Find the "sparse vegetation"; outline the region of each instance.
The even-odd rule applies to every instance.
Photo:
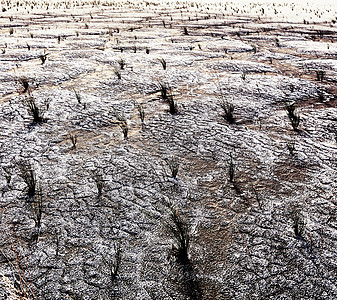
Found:
[[[34,170],[31,165],[28,161],[19,161],[17,164],[19,171],[19,175],[23,180],[27,186],[27,196],[30,198],[34,197],[36,192],[37,186],[36,175]]]
[[[109,285],[110,295],[111,299],[116,299],[121,296],[120,293],[119,278],[121,266],[122,258],[122,251],[121,246],[119,241],[118,241],[114,243],[114,255],[112,256],[109,255],[108,257],[102,256],[102,257],[104,264],[104,268],[108,270],[109,280],[110,284]]]
[[[280,42],[278,38],[276,38],[275,41],[275,45],[278,47],[280,47]]]
[[[158,91],[160,91],[161,95],[161,97],[164,101],[168,99],[170,89],[165,82],[159,82],[158,85]]]
[[[300,118],[298,112],[297,114],[295,110],[296,108],[294,102],[293,104],[289,104],[286,106],[286,110],[289,118],[290,119],[293,130],[298,131],[299,121],[300,123]]]
[[[173,96],[171,88],[164,82],[159,82],[158,85],[158,91],[159,91],[161,95],[161,99],[169,104],[169,111],[172,115],[177,114],[178,110],[176,103]]]
[[[6,184],[9,185],[11,181],[12,176],[12,172],[11,167],[7,166],[2,166],[3,174],[6,180]]]
[[[189,264],[189,256],[188,254],[190,246],[190,235],[188,226],[181,216],[176,208],[170,206],[169,218],[166,226],[170,231],[175,242],[172,249],[174,255],[179,263],[183,265]]]
[[[291,156],[295,155],[294,154],[295,148],[295,142],[293,141],[291,141],[287,143],[287,148]]]
[[[121,70],[125,70],[124,69],[126,65],[126,64],[125,60],[121,58],[121,59],[118,60],[118,64],[119,64]]]
[[[69,138],[72,144],[72,149],[76,149],[77,141],[77,135],[75,134],[69,134]]]
[[[305,229],[305,225],[303,217],[298,209],[296,209],[291,212],[291,218],[293,222],[293,227],[294,233],[296,237],[303,237],[304,229]]]
[[[183,278],[182,282],[184,286],[184,292],[188,299],[201,299],[201,291],[197,280],[195,276],[189,256],[190,246],[190,229],[188,224],[174,204],[174,203],[170,201],[162,201],[163,211],[159,211],[159,215],[157,215],[163,224],[164,230],[173,240],[172,249],[170,253],[170,257],[173,257],[178,265],[181,269],[182,274]]]
[[[229,165],[228,170],[229,179],[230,183],[235,184],[235,169],[233,161],[232,154],[230,153]]]
[[[92,172],[92,178],[94,181],[96,185],[97,189],[98,197],[101,197],[102,195],[104,184],[103,176],[101,170],[98,170],[98,169]]]
[[[41,61],[42,66],[44,63],[45,65],[45,63],[47,59],[47,55],[49,54],[41,54],[39,57]]]
[[[81,98],[82,100],[80,93],[78,92],[74,89],[73,90],[75,94],[76,99],[79,105],[80,103],[81,105]]]
[[[121,255],[122,253],[121,248],[119,242],[118,244],[114,244],[115,251],[115,255],[113,259],[109,261],[105,261],[107,260],[103,257],[104,260],[107,268],[108,268],[110,272],[110,276],[111,284],[113,284],[117,279],[119,273],[121,262]]]
[[[126,139],[128,138],[128,133],[129,127],[128,129],[127,121],[124,115],[125,114],[121,114],[116,111],[113,111],[112,113],[114,117],[115,117],[118,122],[123,134],[125,140]]]
[[[184,35],[189,35],[187,28],[188,27],[184,27],[183,30]]]
[[[170,170],[172,178],[176,178],[179,170],[180,164],[180,160],[176,157],[171,157],[166,160],[166,162]]]
[[[144,126],[145,122],[145,112],[142,104],[138,104],[137,106],[137,110],[142,124],[142,128]]]
[[[233,114],[234,110],[234,105],[231,103],[221,100],[220,102],[220,106],[223,110],[224,114],[221,115],[224,117],[225,121],[226,119],[230,124],[234,123],[234,118]]]
[[[301,3],[244,3],[217,1],[66,0],[50,1],[5,0],[2,24],[0,83],[0,297],[18,299],[207,299],[335,299],[334,248],[336,250],[334,200],[337,184],[335,179],[337,151],[335,65],[336,42],[335,9],[326,10]],[[3,291],[9,281],[14,288]],[[44,62],[38,57],[46,54]]]
[[[36,242],[38,239],[41,227],[41,222],[43,210],[43,196],[41,192],[39,192],[31,203],[34,216],[35,228],[35,232],[33,235],[33,240]]]
[[[120,125],[120,127],[123,133],[124,139],[127,139],[128,137],[128,130],[129,130],[126,120],[124,123],[123,121]]]
[[[43,116],[43,112],[42,112],[40,107],[36,104],[35,98],[30,94],[24,99],[24,104],[26,105],[28,112],[33,119],[33,123],[35,123],[39,124],[46,121],[46,120]]]
[[[170,114],[174,115],[178,113],[178,109],[173,96],[171,93],[170,95],[168,95],[167,101],[169,105],[169,110]]]
[[[122,78],[120,69],[116,69],[115,68],[114,73],[119,80]]]
[[[317,80],[322,82],[324,79],[325,75],[325,71],[321,70],[316,70],[316,74]]]
[[[19,81],[22,85],[24,89],[22,92],[22,93],[26,93],[29,89],[29,85],[28,81],[25,77],[21,76],[23,77],[19,77]]]
[[[167,66],[166,60],[163,58],[159,58],[158,60],[161,64],[163,68],[163,70],[166,70]]]

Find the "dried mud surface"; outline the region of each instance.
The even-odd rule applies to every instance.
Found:
[[[0,225],[0,299],[337,299],[337,222],[336,218],[337,164],[337,110],[336,106],[337,56],[337,25],[330,20],[313,22],[286,22],[237,10],[234,6],[201,5],[178,2],[158,5],[154,2],[106,2],[72,6],[73,2],[32,7],[24,2],[20,8],[3,5],[0,21]],[[170,217],[174,214],[182,221],[184,232],[189,235],[188,260],[180,261],[178,253],[177,227]],[[36,192],[30,197],[21,169],[30,165],[36,177]],[[169,86],[178,112],[171,115],[168,104],[161,98],[160,83]],[[25,102],[32,96],[45,120],[35,124]],[[285,107],[293,103],[301,119],[298,128],[292,129]],[[230,124],[224,117],[221,101],[233,104],[234,122]],[[123,123],[117,116],[126,118],[127,138],[123,137]],[[145,122],[140,122],[139,105],[145,110]],[[167,66],[166,71],[158,59],[165,59]],[[25,90],[22,80],[27,80],[29,87]],[[171,170],[179,165],[177,176]],[[126,67],[120,69],[122,59]]]

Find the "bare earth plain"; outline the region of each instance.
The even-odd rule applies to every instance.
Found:
[[[261,4],[205,3],[178,1],[58,1],[54,2],[20,1],[1,1],[0,28],[0,299],[337,299],[337,197],[337,35],[336,12],[332,10],[314,10],[296,5]],[[316,18],[285,19],[287,12],[305,11]]]

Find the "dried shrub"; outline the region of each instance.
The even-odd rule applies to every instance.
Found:
[[[41,123],[46,121],[46,120],[43,116],[43,112],[40,107],[36,104],[35,98],[30,94],[24,100],[24,104],[26,105],[28,112],[33,119],[33,123]]]
[[[224,114],[221,115],[231,124],[234,123],[234,118],[233,114],[234,110],[234,105],[231,103],[227,102],[223,100],[221,100],[220,103],[220,105],[223,110]]]
[[[296,131],[298,131],[299,121],[300,123],[300,117],[298,113],[296,113],[295,108],[296,110],[295,104],[290,104],[286,106],[286,110],[289,118],[291,122],[292,128]]]
[[[172,115],[177,114],[178,110],[177,106],[174,99],[171,88],[164,82],[159,82],[158,85],[158,90],[161,94],[161,99],[168,103],[169,105],[169,111]]]
[[[25,92],[29,91],[29,83],[27,79],[26,78],[22,76],[22,77],[19,78],[19,82],[21,83],[24,89],[23,89],[22,93],[27,93]]]
[[[39,56],[39,57],[41,61],[42,66],[44,64],[45,64],[47,57],[48,54],[43,54]]]
[[[179,170],[180,164],[180,160],[176,157],[173,157],[166,159],[166,162],[170,170],[172,178],[176,178]]]

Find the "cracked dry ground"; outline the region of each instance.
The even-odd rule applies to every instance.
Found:
[[[28,13],[3,12],[1,20],[0,113],[1,216],[0,263],[0,298],[7,298],[12,283],[14,292],[31,299],[337,299],[336,263],[337,229],[336,213],[337,127],[336,90],[337,68],[336,26],[331,24],[289,24],[235,15],[229,16],[196,8],[145,6],[141,9],[135,5],[87,6],[69,9],[34,10]],[[46,121],[34,125],[25,101],[32,96]],[[160,83],[169,87],[178,112],[172,115],[159,90]],[[300,117],[299,128],[292,129],[285,107],[293,102]],[[30,166],[36,177],[36,191],[29,198],[26,180]],[[233,105],[234,122],[230,124],[224,116],[221,100]],[[144,125],[140,120],[139,107],[143,108],[145,115]],[[179,252],[185,244],[187,259]],[[161,57],[168,63],[165,71],[160,61]],[[29,86],[25,93],[23,83],[26,78]],[[45,54],[47,58],[43,65],[40,56]],[[127,139],[122,138],[126,127]]]

